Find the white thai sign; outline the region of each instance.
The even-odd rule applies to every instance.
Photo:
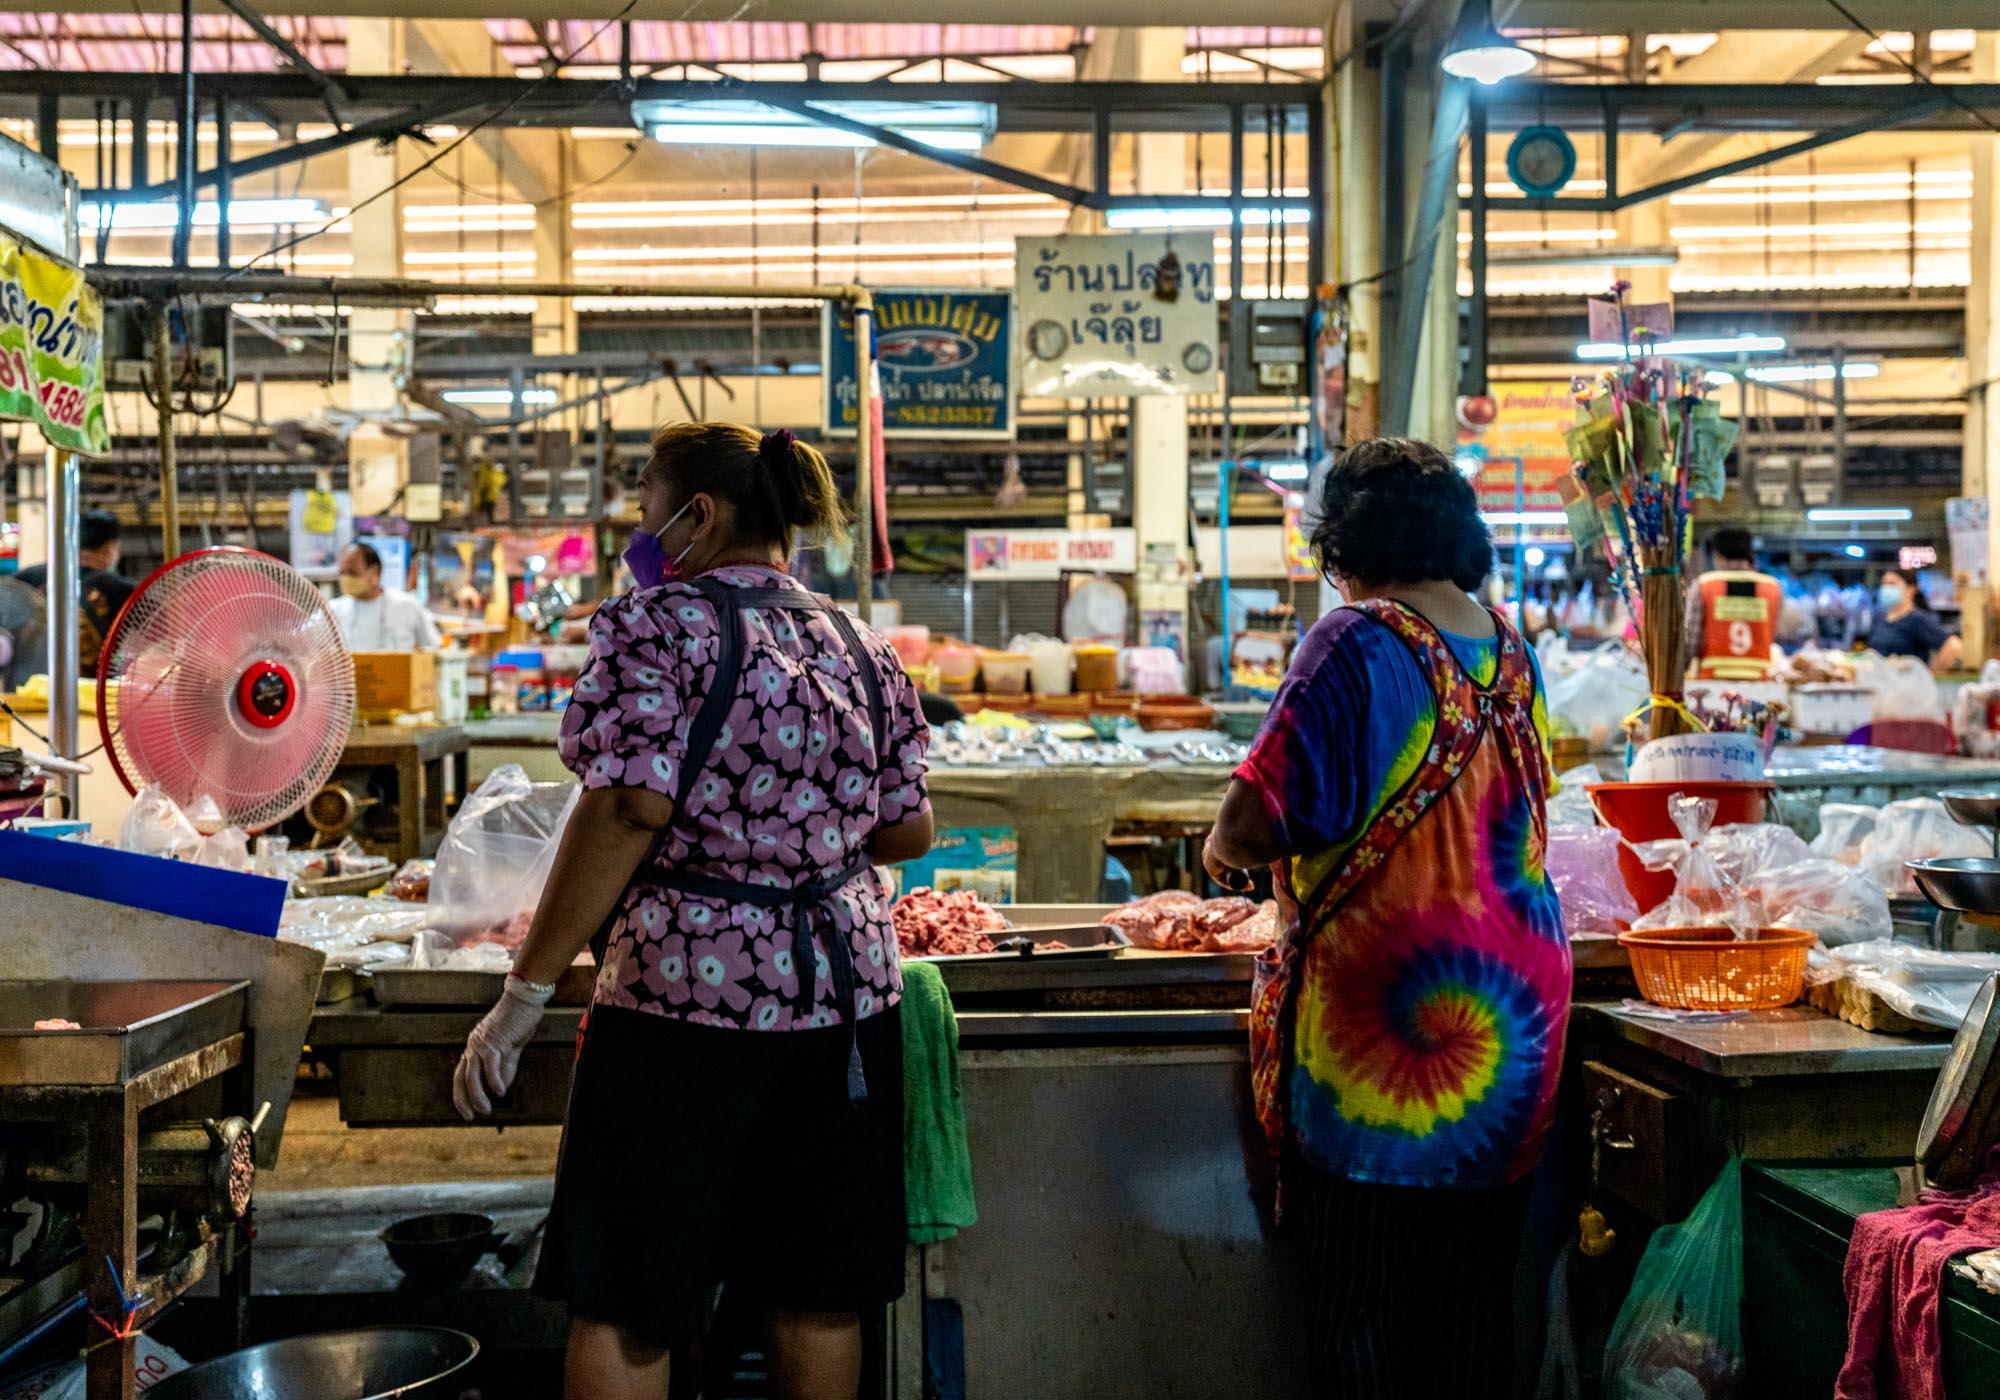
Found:
[[[1217,274],[1212,233],[1165,232],[1104,235],[1069,235],[1017,238],[1016,303],[1023,344],[1021,393],[1028,396],[1093,398],[1206,393],[1215,391],[1218,356]]]
[[[1130,574],[1135,568],[1135,536],[1131,528],[1095,530],[1030,529],[967,532],[967,575],[974,580],[1057,580],[1065,573],[1090,572]]]

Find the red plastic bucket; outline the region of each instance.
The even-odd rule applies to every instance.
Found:
[[[1619,851],[1620,871],[1642,913],[1656,907],[1674,891],[1673,870],[1647,870],[1630,845],[1680,836],[1669,812],[1669,799],[1676,793],[1717,802],[1714,826],[1763,821],[1766,800],[1776,785],[1767,781],[1689,781],[1587,784],[1585,790],[1601,821],[1618,831],[1624,839]]]

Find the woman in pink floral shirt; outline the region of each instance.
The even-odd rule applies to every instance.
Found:
[[[559,746],[584,789],[505,995],[469,1040],[454,1089],[468,1119],[506,1090],[555,980],[587,940],[599,943],[597,992],[581,1044],[537,1289],[567,1300],[574,1315],[567,1367],[573,1397],[663,1396],[669,1348],[694,1340],[717,1283],[765,1310],[774,1378],[782,1397],[852,1397],[860,1369],[859,1311],[900,1295],[903,1271],[900,980],[887,892],[875,866],[920,856],[932,837],[924,758],[928,738],[914,688],[888,644],[805,590],[782,571],[798,534],[838,531],[844,518],[823,456],[792,438],[723,423],[663,428],[641,479],[642,526],[626,556],[640,587],[600,607]]]

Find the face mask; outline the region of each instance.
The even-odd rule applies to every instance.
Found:
[[[648,589],[679,579],[681,562],[693,545],[670,559],[665,553],[659,538],[691,507],[691,500],[665,522],[658,532],[636,531],[623,554],[623,560],[632,572],[637,588]]]
[[[1884,583],[1878,586],[1877,595],[1878,604],[1883,611],[1892,611],[1901,606],[1905,600],[1903,590],[1895,584]]]
[[[341,593],[347,597],[359,599],[364,597],[371,591],[366,577],[344,574],[339,576],[338,582]]]

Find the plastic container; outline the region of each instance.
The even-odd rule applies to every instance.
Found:
[[[1753,939],[1738,939],[1727,927],[1680,927],[1619,934],[1618,941],[1628,952],[1632,973],[1642,995],[1655,1004],[1676,1009],[1720,1011],[1776,1009],[1794,1003],[1802,994],[1808,949],[1817,941],[1810,932],[1772,927],[1760,928]]]
[[[1656,907],[1673,892],[1675,878],[1673,870],[1647,871],[1631,845],[1681,836],[1669,813],[1669,798],[1677,793],[1715,800],[1718,806],[1713,825],[1762,822],[1767,798],[1775,789],[1769,781],[1688,781],[1586,784],[1585,791],[1602,823],[1617,830],[1624,839],[1618,852],[1621,872],[1642,913]]]
[[[883,628],[883,635],[908,668],[920,667],[928,662],[930,650],[930,630],[927,625],[899,624]]]
[[[436,654],[436,717],[441,724],[461,723],[467,718],[469,689],[468,684],[469,655],[462,651],[448,650]]]
[[[519,712],[519,666],[495,663],[490,669],[488,679],[488,702],[489,712],[494,715],[511,715]]]
[[[1087,695],[1067,694],[1037,694],[1034,698],[1032,707],[1034,711],[1052,718],[1069,719],[1083,719],[1091,715],[1094,705],[1093,698]]]
[[[1628,771],[1631,782],[1729,781],[1755,781],[1764,778],[1766,764],[1764,744],[1758,736],[1742,733],[1698,733],[1677,735],[1648,741],[1636,750]]]
[[[1169,647],[1133,647],[1124,652],[1123,666],[1130,679],[1130,689],[1143,695],[1175,695],[1184,692],[1186,683],[1185,670],[1178,655]]]
[[[1142,696],[1135,711],[1140,728],[1149,731],[1198,730],[1212,728],[1216,720],[1216,710],[1197,697],[1185,695]]]
[[[1012,696],[1028,694],[1032,663],[1027,655],[1014,652],[985,652],[980,657],[979,663],[985,691],[988,695]]]
[[[1074,687],[1076,691],[1088,694],[1118,691],[1118,649],[1109,646],[1093,644],[1084,644],[1072,647],[1074,662]]]
[[[1068,643],[1038,635],[1015,637],[1009,650],[1028,657],[1031,668],[1031,688],[1036,695],[1051,696],[1067,695],[1071,692],[1073,659]]]
[[[931,649],[930,664],[937,668],[940,694],[965,694],[974,691],[979,673],[979,654],[970,646],[961,642],[947,641],[936,645]]]
[[[1869,724],[1873,717],[1874,690],[1858,686],[1831,684],[1810,684],[1791,687],[1791,724],[1802,733],[1845,736]]]

